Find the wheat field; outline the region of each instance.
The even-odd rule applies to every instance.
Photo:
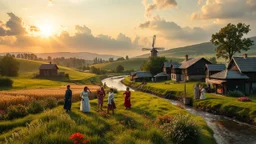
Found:
[[[36,89],[17,90],[13,91],[0,91],[0,110],[3,110],[7,108],[8,106],[13,105],[21,104],[26,105],[32,101],[33,100],[42,100],[49,97],[53,97],[57,99],[58,100],[63,100],[65,94],[66,88],[67,87],[63,86],[58,88]],[[71,85],[71,89],[73,93],[73,97],[72,100],[75,101],[79,101],[80,99],[80,94],[83,90],[84,86],[80,85]],[[99,88],[98,86],[90,85],[88,86],[92,92],[91,96],[90,94],[90,99],[94,98],[95,94],[95,93]]]

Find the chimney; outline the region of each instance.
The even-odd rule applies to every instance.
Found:
[[[248,55],[247,54],[243,54],[243,58],[246,59]]]
[[[52,64],[51,60],[49,63],[50,64]]]
[[[188,61],[188,55],[185,55],[185,61]]]

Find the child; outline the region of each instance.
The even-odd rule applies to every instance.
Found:
[[[109,110],[112,110],[112,114],[114,114],[114,109],[116,108],[114,100],[114,92],[112,91],[114,91],[111,87],[108,97],[108,107],[107,112],[109,115]]]

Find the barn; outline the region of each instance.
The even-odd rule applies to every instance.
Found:
[[[54,76],[58,75],[58,69],[59,69],[57,65],[56,64],[52,64],[51,62],[48,64],[42,64],[39,68],[39,76]]]

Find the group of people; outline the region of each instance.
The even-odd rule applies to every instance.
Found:
[[[194,87],[194,99],[203,99],[201,100],[206,99],[205,94],[205,87],[204,89],[203,85],[196,84]]]
[[[90,112],[90,103],[89,96],[91,93],[90,89],[88,87],[84,87],[84,89],[81,93],[80,96],[81,98],[80,111],[87,113]],[[71,111],[72,99],[72,91],[70,87],[70,85],[68,85],[67,88],[65,95],[65,99],[64,108],[66,111],[66,112],[70,112]],[[107,112],[108,114],[111,110],[114,115],[114,109],[116,109],[116,107],[114,99],[114,89],[111,88],[109,91],[108,98],[108,103]],[[102,112],[103,108],[104,99],[106,95],[106,94],[103,86],[97,92],[98,105],[97,112],[101,110]],[[131,107],[131,100],[130,102],[131,93],[128,87],[127,87],[126,91],[122,94],[125,95],[124,105],[126,109],[130,109]]]

